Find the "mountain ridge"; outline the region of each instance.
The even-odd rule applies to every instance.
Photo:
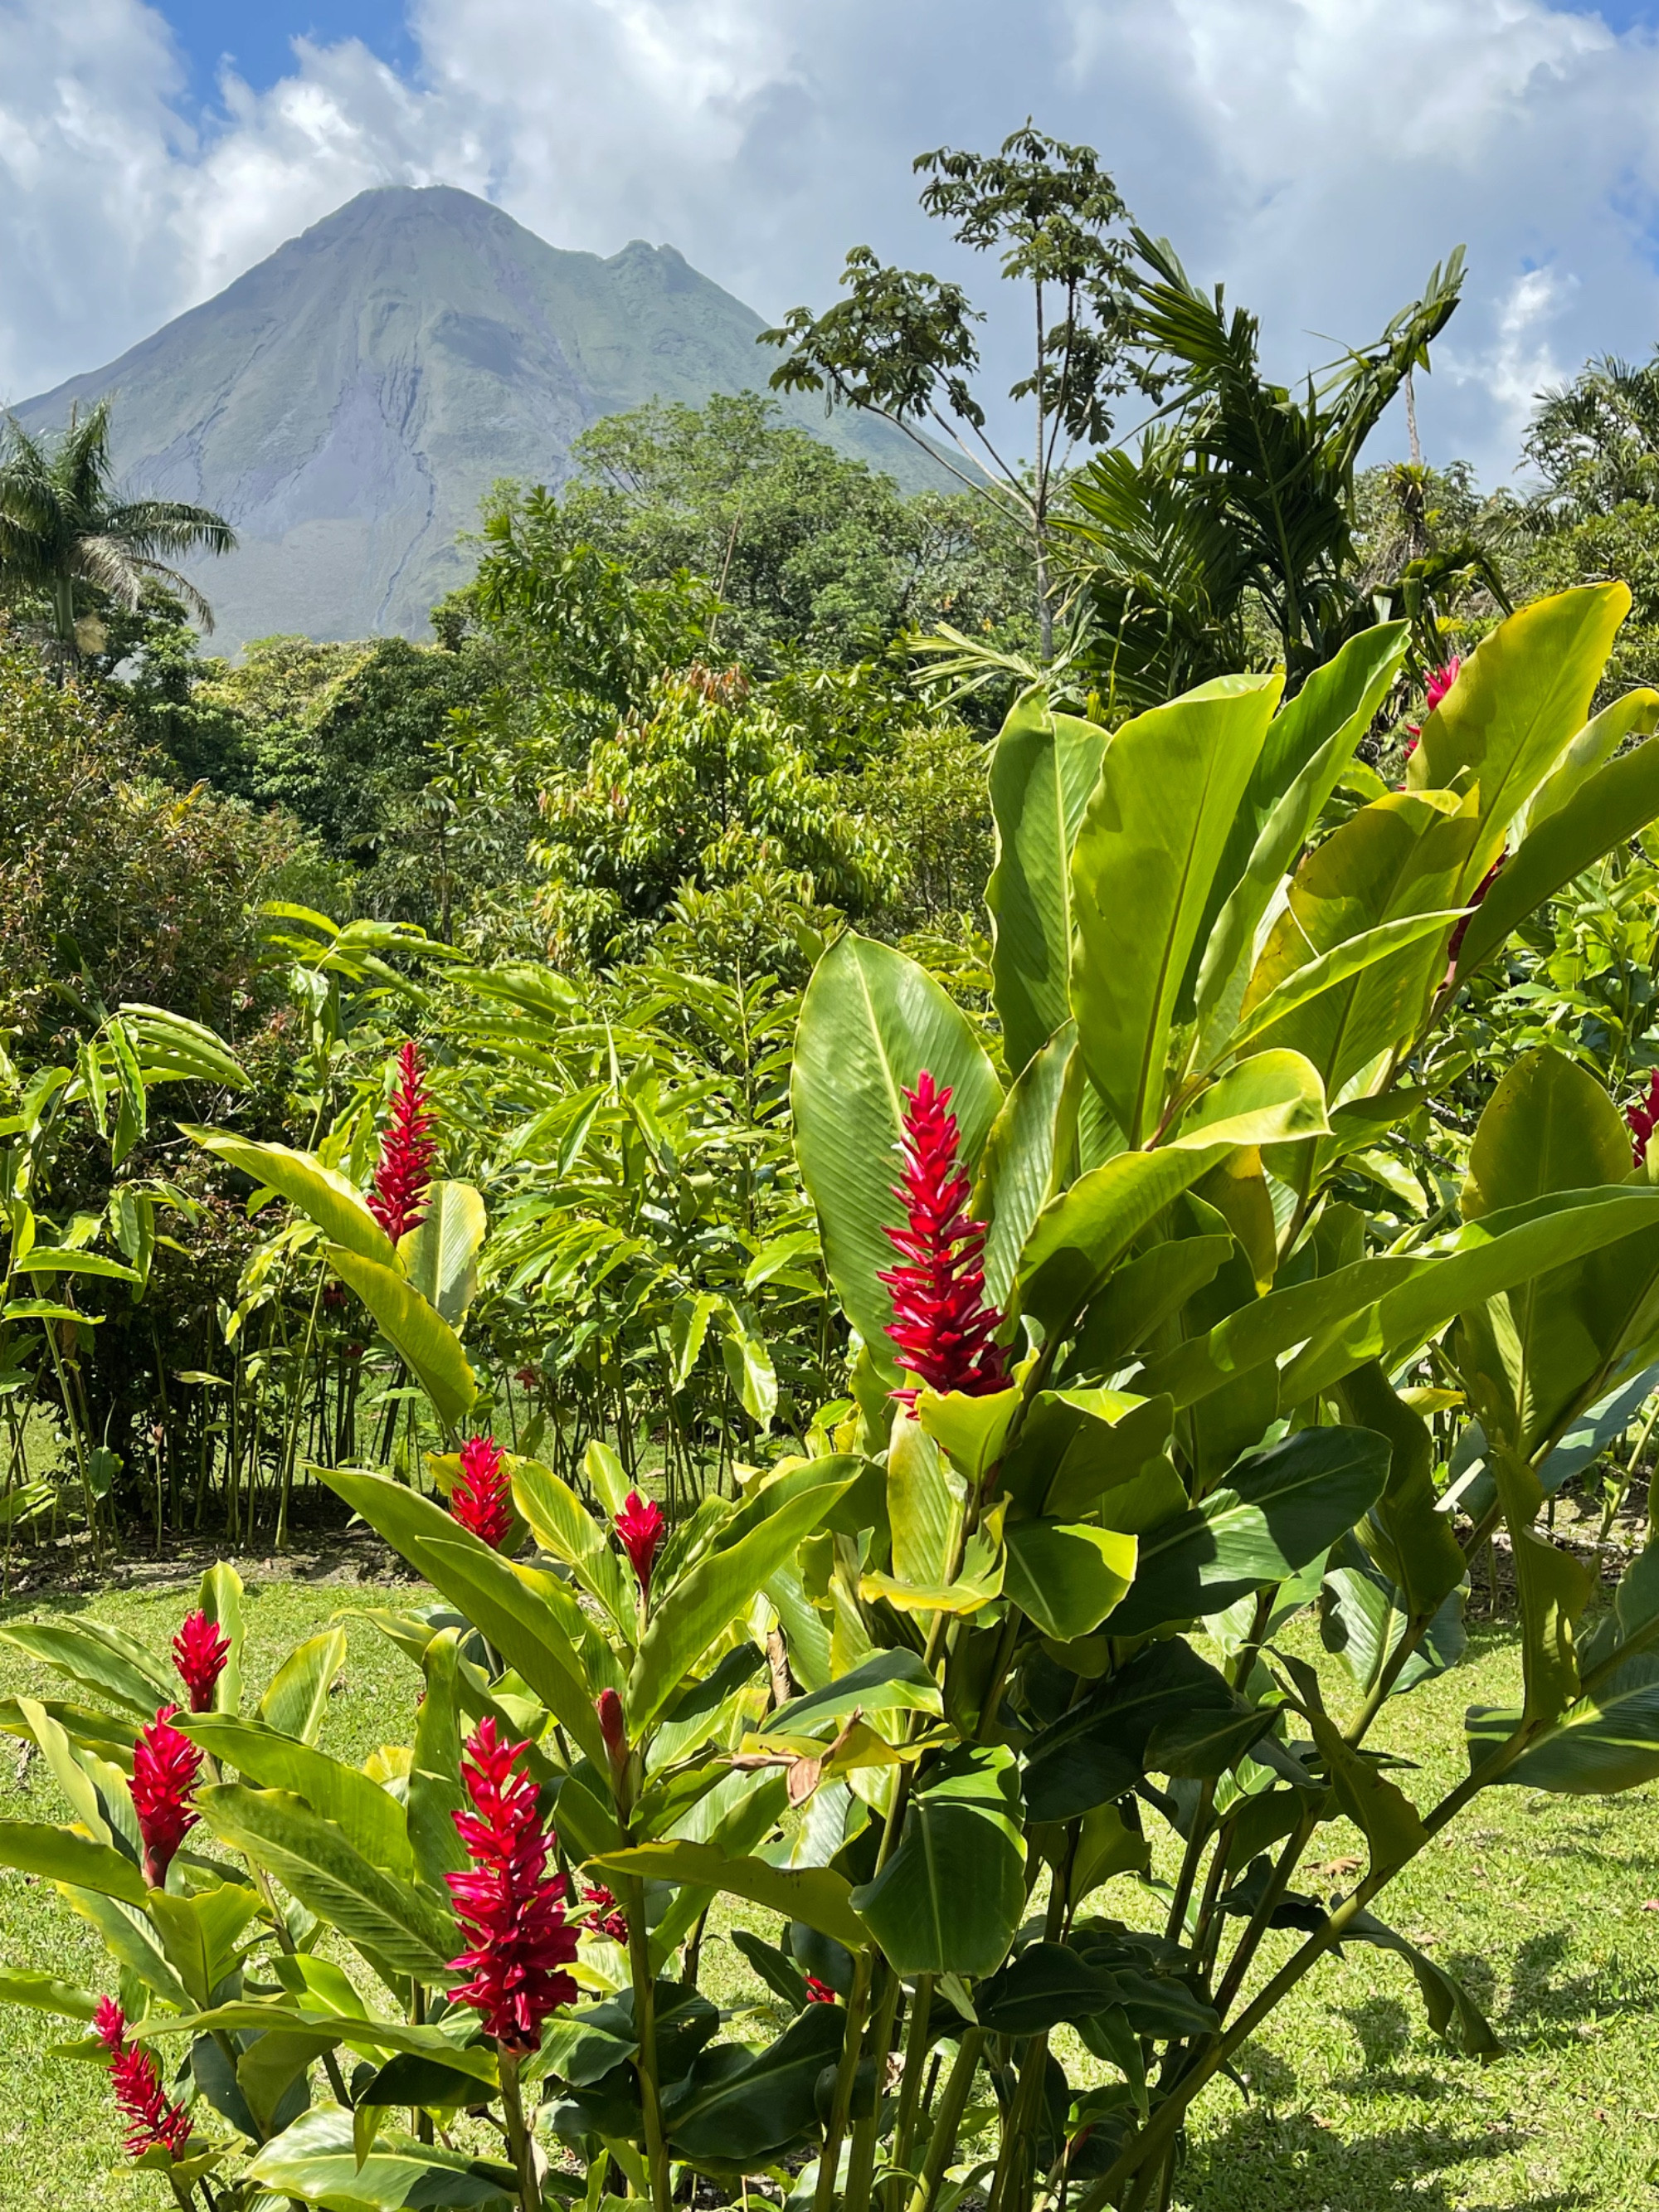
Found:
[[[131,492],[185,499],[217,508],[239,532],[238,552],[190,568],[217,615],[215,650],[233,650],[252,637],[289,629],[324,639],[425,632],[429,605],[471,573],[471,557],[455,539],[477,524],[480,498],[502,477],[557,485],[570,477],[569,445],[592,422],[657,398],[700,404],[714,392],[763,387],[771,362],[756,349],[763,319],[666,246],[632,240],[612,257],[553,247],[493,204],[452,186],[386,186],[363,192],[103,368],[70,379],[11,410],[33,432],[60,428],[71,404],[113,397],[112,453],[118,477]],[[944,478],[902,434],[880,422],[788,397],[781,415],[915,489]]]

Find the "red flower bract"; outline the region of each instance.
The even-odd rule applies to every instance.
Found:
[[[1507,853],[1501,853],[1466,902],[1472,907],[1480,908],[1496,881],[1507,860]],[[1466,915],[1456,924],[1449,942],[1449,969],[1455,969],[1473,915]]]
[[[951,1094],[923,1069],[914,1090],[906,1091],[903,1130],[904,1176],[893,1193],[906,1206],[907,1227],[885,1231],[903,1263],[878,1275],[891,1293],[894,1317],[887,1331],[905,1369],[937,1392],[981,1395],[1006,1388],[1008,1379],[1006,1353],[994,1340],[1003,1317],[986,1295],[982,1256],[987,1228],[966,1212],[971,1184],[958,1159],[959,1133],[957,1121],[947,1110]],[[909,1388],[892,1394],[903,1404],[913,1407],[916,1393]]]
[[[492,1436],[470,1437],[462,1446],[459,1472],[451,1493],[450,1510],[456,1521],[493,1548],[499,1550],[513,1523],[509,1480],[501,1449]]]
[[[187,1802],[198,1778],[202,1753],[170,1721],[178,1706],[170,1705],[159,1709],[155,1719],[141,1731],[136,1744],[131,1792],[143,1842],[144,1878],[152,1887],[161,1888],[173,1858],[198,1817]]]
[[[1640,1167],[1645,1164],[1650,1143],[1659,1121],[1659,1067],[1650,1072],[1649,1086],[1644,1097],[1630,1103],[1626,1109],[1625,1118],[1632,1135],[1632,1158],[1634,1166]]]
[[[641,1500],[636,1492],[629,1491],[623,1510],[614,1516],[616,1532],[632,1565],[642,1592],[648,1592],[653,1559],[666,1532],[666,1522],[659,1505]]]
[[[815,1976],[809,1974],[805,1977],[808,2002],[816,2004],[834,2004],[839,2002],[838,1994],[833,1988]]]
[[[394,1245],[425,1218],[427,1194],[438,1146],[428,1133],[434,1124],[417,1047],[407,1041],[398,1054],[398,1075],[391,1097],[389,1116],[367,1201],[369,1210]]]
[[[188,1613],[173,1641],[172,1650],[176,1669],[189,1692],[191,1710],[194,1712],[206,1711],[212,1707],[215,1688],[229,1656],[230,1638],[199,1608]]]
[[[464,1747],[461,1774],[474,1810],[452,1815],[474,1870],[445,1875],[471,1947],[449,1963],[472,1977],[453,1994],[480,2012],[485,2030],[510,2054],[525,2056],[540,2047],[542,2020],[577,1996],[576,1984],[562,1969],[576,1958],[577,1935],[565,1922],[563,1876],[547,1873],[552,1839],[543,1824],[534,1779],[513,1765],[527,1744],[508,1745],[499,1738],[494,1720],[486,1715]]]
[[[613,1688],[603,1688],[595,1702],[596,1713],[612,1768],[619,1768],[628,1756],[625,1717],[621,1698]]]
[[[630,1940],[626,1914],[620,1909],[615,1894],[604,1884],[589,1884],[583,1887],[583,1900],[592,1909],[589,1918],[589,1929],[605,1935],[625,1948]]]
[[[125,2015],[120,2007],[106,1996],[100,1999],[94,2020],[94,2031],[111,2055],[110,2074],[116,2100],[128,2124],[125,2148],[135,2160],[159,2146],[175,2159],[183,2154],[191,2131],[187,2113],[167,2100],[161,2087],[154,2060],[148,2051],[126,2046]]]

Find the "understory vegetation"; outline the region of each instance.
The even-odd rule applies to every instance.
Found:
[[[1413,2203],[1613,2208],[1651,2194],[1652,1786],[1659,1778],[1659,1565],[1648,1510],[1659,1377],[1659,371],[1602,360],[1538,406],[1519,493],[1420,459],[1413,403],[1463,279],[1453,252],[1378,337],[1297,388],[1266,379],[1255,323],[1137,228],[1094,155],[1025,129],[994,154],[922,156],[923,204],[1036,315],[1029,370],[993,405],[966,292],[854,252],[836,305],[770,331],[777,386],[871,411],[926,444],[938,488],[911,498],[745,394],[595,424],[560,486],[498,485],[429,641],[270,638],[216,659],[179,557],[230,543],[219,517],[118,494],[101,410],[0,453],[0,769],[15,830],[0,871],[0,1729],[19,1748],[0,1817],[9,2138],[30,2203],[174,2201],[183,2212],[765,2202],[793,2212],[1170,2212]],[[1403,396],[1413,458],[1370,465],[1366,444]],[[369,1564],[373,1592],[282,1578],[341,1557]]]

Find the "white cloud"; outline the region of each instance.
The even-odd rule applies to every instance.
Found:
[[[948,253],[915,211],[909,156],[924,145],[991,143],[1024,118],[1097,145],[1147,227],[1171,236],[1193,271],[1262,313],[1270,359],[1287,374],[1374,332],[1455,242],[1469,245],[1470,283],[1422,402],[1430,455],[1468,452],[1489,476],[1510,467],[1533,390],[1591,351],[1646,352],[1659,331],[1659,49],[1651,37],[1542,0],[415,0],[418,74],[404,79],[356,44],[296,45],[294,73],[264,94],[227,78],[216,117],[187,119],[182,75],[162,19],[138,0],[0,0],[0,392],[20,396],[112,356],[368,184],[443,180],[487,192],[554,242],[612,252],[633,234],[667,240],[765,313],[830,296],[844,247],[854,242],[935,267]]]

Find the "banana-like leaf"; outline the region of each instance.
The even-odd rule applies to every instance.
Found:
[[[877,1276],[896,1263],[886,1230],[903,1218],[894,1189],[902,1169],[902,1095],[925,1070],[951,1091],[951,1110],[959,1124],[962,1160],[972,1170],[1003,1099],[996,1074],[967,1019],[926,970],[892,948],[848,931],[817,963],[802,1006],[792,1079],[796,1149],[804,1181],[819,1216],[826,1267],[842,1302],[881,1375],[891,1383],[898,1374],[887,1333],[891,1299]]]
[[[133,1905],[143,1905],[148,1893],[143,1875],[132,1861],[111,1845],[80,1836],[70,1829],[40,1822],[0,1819],[0,1864]]]
[[[1069,975],[1073,931],[1071,854],[1106,750],[1106,734],[1093,723],[1053,712],[1040,694],[1019,702],[1005,722],[993,754],[989,778],[991,805],[996,827],[996,863],[986,889],[986,904],[993,920],[994,994],[1010,1072],[1018,1076],[1070,1018]]]
[[[380,1331],[403,1358],[428,1395],[441,1422],[450,1431],[457,1429],[477,1397],[477,1384],[459,1341],[447,1322],[400,1273],[335,1244],[327,1248],[330,1263],[367,1306]]]
[[[354,1850],[400,1880],[413,1880],[416,1869],[406,1833],[404,1808],[386,1790],[361,1771],[259,1723],[221,1714],[179,1715],[177,1725],[223,1767],[233,1768],[240,1778],[263,1789],[283,1790],[303,1798],[316,1813],[336,1824]]]
[[[390,1242],[370,1212],[362,1194],[343,1175],[310,1155],[281,1145],[259,1142],[208,1127],[180,1123],[180,1133],[251,1177],[257,1184],[274,1189],[312,1220],[330,1243],[382,1267],[395,1270],[398,1258]]]
[[[927,1785],[912,1796],[897,1848],[870,1883],[853,1893],[851,1903],[896,1973],[987,1975],[1003,1964],[1024,1909],[1020,1792],[1014,1756],[1000,1747],[953,1751],[932,1769]]]
[[[302,1642],[282,1663],[261,1699],[257,1717],[271,1730],[297,1738],[307,1745],[315,1743],[326,1710],[330,1687],[345,1661],[347,1644],[344,1631],[336,1627]]]
[[[1135,1574],[1137,1540],[1133,1534],[1037,1518],[1015,1522],[1007,1528],[1003,1592],[1045,1635],[1064,1642],[1089,1633],[1102,1623],[1123,1596]]]
[[[488,1217],[483,1198],[473,1186],[459,1182],[435,1181],[428,1188],[423,1218],[399,1242],[398,1256],[405,1278],[453,1328],[459,1326],[477,1291],[478,1255],[488,1232]]]
[[[1076,840],[1073,862],[1077,935],[1071,995],[1085,1066],[1132,1148],[1144,1144],[1162,1115],[1170,1033],[1176,1019],[1191,1014],[1188,975],[1216,872],[1259,759],[1283,682],[1279,678],[1230,676],[1126,723],[1114,736]]]
[[[62,1672],[93,1695],[111,1699],[148,1723],[160,1705],[173,1701],[178,1684],[160,1668],[153,1653],[118,1630],[100,1622],[82,1621],[20,1621],[0,1630],[0,1636],[32,1658]]]
[[[1075,1052],[1075,1030],[1069,1021],[1032,1057],[1006,1097],[987,1139],[971,1204],[974,1218],[990,1223],[983,1249],[987,1288],[993,1303],[1006,1305],[1021,1251],[1041,1208],[1062,1188],[1069,1170],[1076,1111],[1074,1091],[1082,1068]]]
[[[1567,1795],[1607,1796],[1644,1786],[1659,1776],[1659,1659],[1648,1656],[1633,1659],[1594,1697],[1577,1701],[1562,1715],[1558,1725],[1494,1778],[1504,1784]],[[1517,1712],[1474,1709],[1468,1723],[1471,1765],[1476,1769],[1511,1735],[1522,1717]]]
[[[588,1863],[611,1875],[718,1890],[811,1926],[851,1949],[865,1948],[870,1935],[850,1903],[851,1889],[844,1876],[827,1867],[795,1869],[781,1869],[757,1857],[731,1857],[706,1844],[674,1839],[604,1854]]]
[[[377,2133],[360,2162],[355,2141],[352,2113],[329,2104],[306,2112],[274,2141],[264,2145],[248,2167],[249,2178],[276,2196],[336,2209],[334,2212],[420,2212],[421,2208],[440,2205],[462,2212],[519,2202],[518,2180],[510,2166],[481,2158],[472,2159],[391,2132]]]
[[[1022,1255],[1017,1285],[1018,1306],[1037,1318],[1051,1336],[1062,1336],[1150,1224],[1178,1196],[1224,1156],[1225,1146],[1121,1152],[1082,1176],[1039,1213]]]

